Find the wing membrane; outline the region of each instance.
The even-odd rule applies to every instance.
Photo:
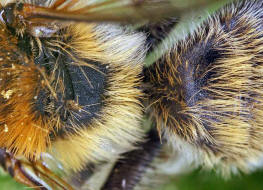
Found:
[[[54,4],[55,6],[50,7],[46,7],[34,6],[26,3],[21,11],[27,20],[38,18],[49,20],[73,21],[82,22],[116,22],[133,23],[137,22],[150,20],[150,21],[172,16],[176,17],[182,15],[187,12],[191,10],[196,9],[208,5],[212,3],[218,2],[221,0],[198,0],[194,1],[188,0],[183,1],[181,0],[106,0],[98,2],[94,4],[86,5],[80,8],[75,8],[80,1],[74,0],[69,1],[61,0],[56,0]]]

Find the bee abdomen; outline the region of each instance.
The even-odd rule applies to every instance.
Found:
[[[180,42],[158,61],[149,68],[145,70],[145,81],[150,88],[145,91],[150,96],[149,104],[152,111],[152,115],[157,124],[159,130],[169,131],[169,134],[173,134],[177,138],[181,138],[199,149],[209,159],[215,156],[212,163],[222,163],[233,164],[241,169],[247,170],[252,159],[259,160],[262,153],[261,141],[263,128],[261,119],[263,97],[262,68],[262,12],[263,6],[261,1],[241,1],[227,6],[212,16],[193,34],[183,41]]]

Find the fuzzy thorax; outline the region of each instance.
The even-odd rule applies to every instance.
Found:
[[[67,134],[62,138],[57,138],[52,145],[51,153],[62,163],[66,169],[73,169],[76,171],[83,169],[88,163],[92,162],[109,161],[117,158],[119,154],[133,149],[136,142],[141,141],[142,133],[140,126],[140,122],[142,114],[142,107],[140,104],[140,100],[142,93],[139,88],[140,84],[140,75],[142,68],[142,64],[144,53],[144,36],[139,33],[133,33],[118,26],[110,25],[92,25],[76,24],[68,27],[64,32],[64,36],[70,36],[70,40],[67,44],[73,49],[73,52],[85,59],[95,61],[106,68],[105,79],[105,88],[101,94],[102,100],[102,106],[100,110],[92,120],[88,123],[83,123],[82,127],[75,127],[76,133],[71,133]],[[66,145],[67,149],[64,148]]]
[[[134,143],[141,140],[142,132],[139,126],[142,113],[142,107],[139,103],[143,93],[139,90],[140,82],[140,75],[142,68],[142,63],[144,55],[144,35],[133,33],[117,26],[109,25],[75,24],[62,28],[49,38],[38,39],[26,33],[21,36],[17,36],[7,32],[2,37],[12,39],[1,41],[5,47],[11,48],[2,50],[1,75],[1,89],[0,122],[3,127],[0,140],[0,146],[5,148],[15,154],[23,155],[29,158],[39,158],[40,154],[48,149],[62,163],[66,169],[80,170],[89,162],[115,159],[120,153],[128,151],[134,148]]]

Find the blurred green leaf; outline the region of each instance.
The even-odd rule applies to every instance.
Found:
[[[250,175],[245,175],[233,176],[230,180],[226,180],[212,172],[206,172],[194,171],[194,172],[185,176],[182,176],[171,180],[171,183],[168,184],[160,188],[160,190],[263,190],[263,171],[259,171]]]
[[[12,176],[7,175],[0,167],[0,190],[18,190],[25,189],[26,187],[14,181],[11,177]]]

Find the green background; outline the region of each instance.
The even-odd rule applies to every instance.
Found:
[[[225,180],[220,177],[212,172],[204,172],[198,171],[198,170],[194,172],[185,176],[182,176],[178,178],[173,179],[172,178],[170,183],[160,188],[160,190],[263,190],[263,171],[259,171],[249,175],[245,175],[241,174],[239,176],[235,176],[233,177],[229,180]]]
[[[250,175],[242,175],[233,177],[229,180],[226,181],[211,172],[205,172],[197,170],[190,174],[172,179],[170,183],[160,188],[160,190],[263,190],[263,171],[259,171]],[[11,177],[3,173],[0,177],[0,190],[13,190],[28,189],[28,188],[14,182]]]

